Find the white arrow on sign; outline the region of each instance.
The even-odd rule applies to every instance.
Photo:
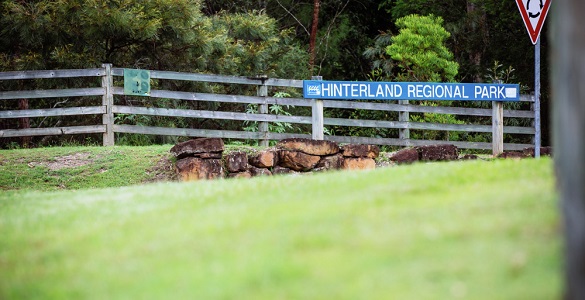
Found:
[[[536,44],[538,39],[549,9],[551,0],[516,0],[517,5],[520,11],[521,15],[530,37],[533,44]]]

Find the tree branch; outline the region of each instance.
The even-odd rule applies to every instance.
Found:
[[[276,1],[289,15],[293,17],[293,18],[304,30],[309,37],[310,35],[310,34],[307,28],[296,18],[292,12],[291,12],[284,6],[283,6],[279,0],[276,0]]]

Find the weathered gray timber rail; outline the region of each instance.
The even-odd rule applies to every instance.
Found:
[[[332,100],[318,101],[300,98],[284,98],[268,97],[267,87],[285,87],[302,89],[302,80],[279,79],[260,77],[243,77],[161,71],[151,71],[151,79],[204,82],[226,84],[252,85],[257,87],[257,96],[232,95],[164,90],[151,90],[150,97],[192,101],[253,104],[259,105],[258,113],[163,108],[114,105],[114,97],[124,95],[123,87],[113,85],[114,77],[123,76],[123,69],[104,64],[102,68],[78,70],[23,71],[13,72],[0,72],[0,81],[8,80],[93,77],[99,77],[102,81],[102,87],[43,90],[13,91],[0,91],[0,100],[15,99],[58,98],[96,96],[102,97],[102,105],[78,107],[0,111],[0,119],[87,115],[102,115],[102,124],[83,126],[17,129],[8,129],[0,130],[0,138],[51,135],[103,133],[103,145],[114,145],[114,133],[120,133],[240,139],[251,139],[260,140],[263,145],[268,145],[268,141],[294,137],[321,138],[341,143],[356,143],[401,146],[414,146],[432,144],[453,144],[460,148],[475,149],[493,149],[494,153],[504,150],[521,150],[533,144],[502,143],[503,133],[527,135],[535,135],[535,127],[503,126],[503,118],[515,118],[534,119],[534,112],[530,110],[504,110],[499,103],[494,103],[491,109],[477,108],[430,106],[417,105],[403,101],[396,103],[380,103]],[[142,115],[260,122],[258,132],[185,128],[170,128],[115,124],[115,114]],[[418,140],[409,138],[411,130],[420,130],[472,132],[492,133],[494,140],[490,143],[460,141]],[[332,136],[317,132],[324,125],[398,129],[401,134],[395,138],[378,138],[354,136]],[[409,121],[408,113],[430,113],[485,117],[492,117],[492,125],[426,123]],[[399,120],[372,120],[329,118],[323,118],[323,109],[353,109],[398,112],[400,116]],[[324,124],[320,126],[313,126],[313,134],[297,134],[268,132],[269,122],[285,122],[299,124]],[[312,107],[312,116],[291,116],[269,114],[269,105],[279,105]],[[531,96],[522,95],[522,101],[533,101]]]

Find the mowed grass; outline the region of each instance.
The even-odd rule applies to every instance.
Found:
[[[119,188],[49,192],[13,191],[0,193],[0,299],[84,299],[410,299],[559,299],[561,295],[561,260],[559,222],[551,159],[527,159],[420,164],[367,171],[188,183],[163,183]]]

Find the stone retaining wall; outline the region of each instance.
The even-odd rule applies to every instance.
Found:
[[[275,147],[251,154],[241,151],[232,152],[224,155],[224,145],[222,140],[217,138],[202,138],[184,142],[176,145],[169,151],[177,157],[176,168],[180,178],[186,181],[191,180],[225,178],[248,178],[256,176],[268,176],[276,174],[288,174],[314,172],[342,169],[354,170],[363,169],[374,169],[376,165],[375,160],[379,154],[379,147],[372,145],[346,145],[341,147],[336,143],[329,141],[323,141],[307,139],[286,139],[279,142]]]
[[[321,140],[301,139],[286,139],[279,142],[274,147],[253,153],[247,153],[243,151],[232,152],[224,155],[224,144],[222,139],[216,138],[202,138],[187,141],[176,145],[169,151],[177,158],[176,169],[180,179],[184,181],[223,178],[249,178],[257,176],[268,176],[282,174],[295,174],[343,169],[348,170],[363,170],[376,168],[376,160],[380,153],[379,147],[374,145],[362,145],[352,144],[341,146],[334,142]],[[475,155],[465,155],[459,158],[459,151],[455,145],[430,145],[403,149],[388,156],[388,160],[394,164],[402,164],[420,161],[446,161],[462,159],[478,159]],[[507,158],[528,157],[534,154],[534,148],[519,152],[506,152],[500,157]],[[542,148],[541,153],[551,154],[550,148]]]

